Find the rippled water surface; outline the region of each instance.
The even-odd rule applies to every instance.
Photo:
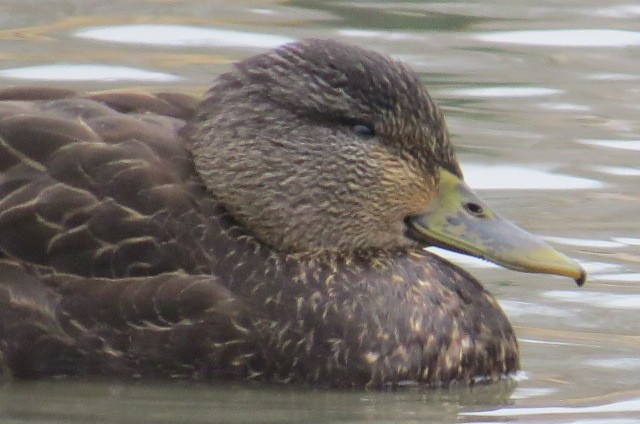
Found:
[[[568,1],[504,2],[492,0],[462,2],[264,1],[159,0],[135,1],[46,1],[4,0],[0,6],[0,86],[37,83],[93,90],[136,86],[202,92],[210,80],[234,61],[300,37],[329,37],[376,48],[412,64],[445,111],[468,182],[502,213],[581,261],[592,276],[584,288],[576,288],[567,279],[514,273],[477,260],[444,253],[479,277],[500,301],[515,326],[521,345],[524,371],[511,381],[484,387],[430,391],[407,389],[389,393],[341,392],[293,388],[172,382],[163,384],[58,381],[11,383],[0,390],[0,419],[3,423],[218,422],[240,423],[421,422],[615,423],[640,423],[640,165],[640,7],[629,1]]]

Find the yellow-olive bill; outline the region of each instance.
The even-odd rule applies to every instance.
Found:
[[[429,208],[425,213],[408,219],[409,236],[428,245],[432,245],[485,259],[510,269],[525,272],[554,274],[573,278],[580,287],[586,279],[586,272],[577,262],[559,252],[543,241],[501,217],[487,206],[466,184],[463,180],[440,167],[436,198],[430,203]]]

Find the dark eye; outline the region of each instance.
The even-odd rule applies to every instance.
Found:
[[[364,137],[371,137],[375,135],[373,128],[367,125],[363,124],[355,124],[357,125],[353,125],[353,131],[357,134]]]

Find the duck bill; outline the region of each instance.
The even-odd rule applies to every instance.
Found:
[[[496,214],[458,177],[440,167],[439,176],[438,193],[430,204],[430,209],[422,215],[412,217],[407,220],[409,237],[427,245],[432,245],[485,259],[509,269],[525,272],[553,274],[573,278],[580,287],[586,279],[586,273],[578,263],[559,252],[543,241]]]

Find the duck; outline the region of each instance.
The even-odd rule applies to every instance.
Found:
[[[123,378],[188,378],[212,380],[243,380],[308,384],[314,386],[378,388],[408,383],[437,387],[499,380],[521,368],[516,333],[494,297],[469,273],[424,248],[434,246],[479,257],[513,270],[567,276],[582,284],[587,274],[577,262],[498,215],[466,184],[441,111],[410,66],[376,51],[328,39],[297,40],[237,62],[230,70],[218,76],[204,95],[118,90],[84,93],[55,87],[11,87],[0,90],[0,364],[3,374],[18,379],[100,376]]]

